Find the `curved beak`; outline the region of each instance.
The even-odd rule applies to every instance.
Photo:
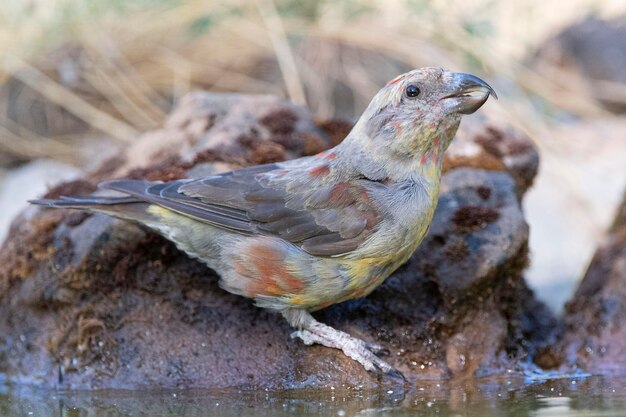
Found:
[[[471,114],[480,108],[487,100],[490,94],[497,100],[497,95],[493,88],[483,80],[471,74],[463,73],[450,73],[447,82],[450,88],[447,94],[441,99],[446,101],[446,106],[450,111],[462,114]]]

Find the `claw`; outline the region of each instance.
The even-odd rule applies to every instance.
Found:
[[[312,337],[310,332],[303,330],[297,330],[299,331],[295,331],[290,334],[290,338],[293,339],[299,338],[305,345],[310,346],[314,344],[315,342],[313,337]]]
[[[366,349],[377,355],[379,355],[388,356],[390,353],[389,349],[381,345],[374,343],[362,341]]]
[[[392,369],[384,374],[385,379],[400,383],[405,385],[408,381],[405,376],[401,372],[394,368],[390,368]]]

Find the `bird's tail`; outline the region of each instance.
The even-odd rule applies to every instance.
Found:
[[[101,206],[111,206],[121,204],[131,204],[141,202],[137,198],[131,197],[108,197],[86,196],[69,197],[65,196],[62,196],[58,199],[41,199],[29,200],[30,204],[40,205],[52,208],[92,209]]]
[[[129,220],[133,220],[145,223],[153,219],[151,214],[147,210],[150,204],[136,197],[131,196],[111,197],[90,195],[92,196],[62,196],[58,199],[41,199],[29,200],[29,203],[52,208],[57,208],[78,209],[87,211],[104,213],[112,216]]]

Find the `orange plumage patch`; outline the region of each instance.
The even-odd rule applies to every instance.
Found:
[[[246,257],[236,264],[236,271],[249,279],[246,289],[250,297],[265,295],[266,296],[276,296],[302,294],[305,286],[303,280],[291,273],[288,269],[283,253],[263,243],[257,243],[246,247]]]
[[[327,175],[330,173],[330,168],[326,165],[320,165],[313,168],[308,171],[310,176],[315,177],[319,177]]]
[[[353,202],[355,198],[350,194],[351,185],[345,181],[334,186],[331,191],[329,199],[330,206],[342,207],[347,205]]]
[[[323,159],[328,161],[332,161],[333,160],[337,157],[336,153],[330,150],[326,150],[315,155],[315,158],[318,159]]]
[[[397,83],[403,79],[409,76],[410,75],[406,73],[398,76],[387,83],[386,85],[389,86]]]
[[[335,159],[337,155],[336,154],[336,153],[328,151],[324,157],[326,160],[331,161]]]

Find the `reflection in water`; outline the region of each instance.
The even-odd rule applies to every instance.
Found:
[[[522,380],[496,380],[475,382],[419,382],[409,389],[396,386],[376,391],[342,388],[323,390],[297,390],[277,392],[228,390],[220,391],[192,390],[129,391],[61,392],[22,387],[0,387],[0,417],[27,416],[79,417],[158,416],[168,417],[179,416],[191,417],[208,416],[241,417],[248,416],[268,417],[293,416],[404,416],[427,415],[475,417],[495,416],[572,417],[626,416],[626,378],[613,378],[589,377],[584,379],[561,379],[529,383]]]

